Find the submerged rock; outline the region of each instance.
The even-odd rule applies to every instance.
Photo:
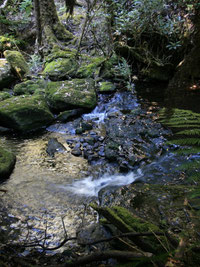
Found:
[[[68,110],[74,108],[84,108],[91,109],[95,107],[97,103],[96,95],[95,90],[95,83],[93,79],[72,79],[74,80],[66,81],[52,82],[48,83],[46,90],[46,98],[50,107],[55,110],[57,111],[61,111]]]
[[[27,63],[24,58],[22,54],[18,51],[12,51],[6,50],[4,53],[4,55],[7,60],[11,66],[13,70],[16,74],[18,78],[23,79],[28,73],[29,75],[30,70]]]
[[[12,152],[8,151],[0,146],[0,180],[8,178],[9,176],[12,172],[14,168],[16,160],[16,157]]]
[[[51,123],[54,119],[54,118],[47,105],[44,98],[41,96],[19,96],[13,97],[0,102],[0,125],[6,127],[22,132],[32,131],[47,125]]]
[[[1,58],[0,61],[0,90],[4,88],[5,86],[9,86],[12,82],[15,79],[13,73],[12,75],[11,66],[7,60],[3,58]]]
[[[58,152],[63,152],[65,151],[65,147],[59,142],[58,141],[56,138],[51,138],[48,143],[47,146],[46,152],[50,155],[48,156],[54,157],[55,153]]]

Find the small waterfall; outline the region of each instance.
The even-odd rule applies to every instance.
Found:
[[[91,176],[86,178],[82,180],[76,181],[72,184],[67,186],[62,186],[62,189],[72,192],[73,194],[84,195],[90,197],[94,196],[98,197],[98,193],[102,188],[109,187],[118,187],[129,184],[133,183],[133,182],[142,177],[142,173],[140,169],[138,169],[138,171],[134,173],[135,172],[131,172],[125,175],[121,174],[110,175],[108,174],[103,175],[101,178],[97,179],[93,179]]]

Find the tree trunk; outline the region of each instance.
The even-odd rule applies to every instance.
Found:
[[[41,18],[40,7],[39,0],[34,0],[34,8],[35,14],[36,24],[37,38],[38,46],[41,46],[42,38],[42,33],[41,22]]]
[[[58,44],[58,40],[64,41],[68,41],[72,39],[73,39],[73,35],[68,31],[65,29],[64,25],[62,25],[58,17],[54,0],[42,0],[38,1],[40,4],[41,23],[43,31],[43,38],[45,38],[48,44],[52,46],[55,44]]]

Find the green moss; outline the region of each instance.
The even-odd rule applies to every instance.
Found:
[[[96,57],[92,58],[87,56],[83,57],[85,56],[82,57],[82,62],[80,67],[79,68],[77,72],[77,77],[83,78],[92,77],[95,75],[93,74],[98,74],[100,66],[105,59],[104,57]]]
[[[1,180],[9,177],[9,176],[13,170],[14,166],[15,166],[16,158],[14,154],[9,151],[6,150],[0,146],[0,178]]]
[[[11,97],[10,93],[6,92],[0,92],[0,101],[2,101]]]
[[[29,72],[30,71],[28,65],[23,56],[19,51],[12,51],[6,50],[4,53],[4,55],[7,60],[11,66],[12,68],[20,79],[23,79]]]
[[[18,84],[14,87],[13,91],[15,95],[20,95],[24,94],[28,95],[43,91],[44,91],[46,84],[45,80],[41,79],[37,79],[39,80],[29,80]]]
[[[50,107],[56,110],[61,111],[67,110],[75,107],[86,108],[94,108],[96,104],[97,99],[96,101],[95,85],[94,80],[90,79],[75,79],[68,81],[52,82],[48,83],[48,85],[46,89],[46,97]]]
[[[74,58],[58,58],[48,63],[47,63],[43,72],[43,74],[48,75],[50,79],[55,80],[67,79],[70,75],[70,77],[74,77],[78,68],[78,64]]]
[[[0,60],[0,90],[4,88],[6,86],[12,85],[10,84],[12,83],[14,79],[14,75],[12,74],[11,67],[9,63],[6,59],[2,58]]]
[[[62,50],[56,45],[55,44],[51,52],[48,56],[45,57],[45,61],[48,62],[50,62],[58,58],[71,58],[75,59],[75,56],[77,52],[77,50],[73,49],[66,48],[63,50]]]
[[[111,92],[116,90],[116,87],[113,83],[109,82],[100,82],[99,85],[99,92],[103,92],[101,93],[106,92]]]
[[[35,130],[44,126],[52,122],[54,118],[47,105],[45,99],[41,96],[35,95],[37,96],[22,96],[12,97],[0,102],[0,125],[9,128],[19,131],[24,132]]]

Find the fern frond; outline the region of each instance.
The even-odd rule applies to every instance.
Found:
[[[177,134],[182,135],[200,135],[200,129],[191,129],[189,130],[184,130],[177,133]]]
[[[200,138],[185,138],[183,139],[179,139],[168,141],[167,144],[175,144],[185,146],[185,145],[189,146],[196,145],[200,145]]]
[[[192,170],[200,168],[200,161],[198,160],[196,161],[192,161],[184,163],[180,166],[178,168],[179,170],[183,170],[185,171],[190,170],[194,169]]]
[[[191,148],[183,148],[185,149],[181,148],[175,152],[178,154],[181,155],[188,155],[200,153],[200,147],[191,147],[193,148],[189,147]]]

